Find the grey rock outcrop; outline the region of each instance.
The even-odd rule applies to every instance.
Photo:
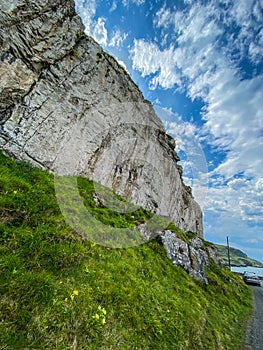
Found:
[[[210,265],[209,256],[218,265],[218,259],[216,253],[212,247],[205,247],[203,240],[198,237],[193,238],[189,240],[189,244],[180,238],[174,233],[169,230],[165,230],[160,236],[162,243],[166,250],[168,258],[172,260],[173,264],[177,266],[180,266],[190,274],[194,278],[202,281],[208,285],[208,282],[205,270],[206,266],[209,269]]]
[[[60,174],[83,175],[111,188],[131,201],[173,221],[181,229],[203,235],[202,212],[192,195],[189,187],[185,186],[182,180],[182,170],[176,153],[174,140],[166,134],[163,126],[149,102],[145,101],[141,93],[124,69],[91,38],[85,35],[83,25],[75,10],[73,0],[15,0],[11,1],[2,0],[0,6],[0,147],[4,152],[17,159],[27,160],[41,167]]]

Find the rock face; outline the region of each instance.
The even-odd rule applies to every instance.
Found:
[[[170,258],[175,265],[183,267],[191,276],[197,279],[201,280],[207,284],[208,282],[205,271],[205,267],[210,267],[209,255],[217,264],[217,256],[212,247],[207,248],[210,250],[206,249],[202,240],[198,237],[191,239],[188,243],[177,237],[176,234],[166,229],[160,236],[162,243],[166,249],[168,258]]]
[[[145,101],[140,91],[130,78],[126,71],[91,38],[85,35],[83,25],[75,10],[73,0],[2,0],[0,6],[0,147],[4,152],[17,159],[27,160],[43,168],[62,174],[83,175],[111,188],[131,201],[173,221],[181,229],[203,235],[202,212],[191,193],[191,189],[183,184],[181,167],[177,163],[179,159],[176,153],[174,140],[166,134],[163,126],[149,102]]]

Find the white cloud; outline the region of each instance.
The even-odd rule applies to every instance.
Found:
[[[145,3],[145,0],[122,0],[123,5],[127,7],[127,6],[131,5],[135,5],[139,6]]]
[[[227,186],[232,190],[236,190],[245,189],[247,186],[249,182],[248,181],[248,180],[241,178],[237,178],[230,180],[227,184]]]
[[[106,46],[107,44],[108,35],[107,30],[105,27],[105,19],[101,17],[100,17],[94,25],[92,33],[92,35],[97,42],[102,45]]]
[[[170,122],[165,122],[164,124],[166,129],[169,134],[173,135],[176,139],[176,148],[178,152],[182,151],[186,152],[189,147],[189,140],[190,140],[196,137],[197,130],[195,125],[189,122],[184,122],[180,119],[182,118],[177,118],[177,122],[172,121]],[[194,150],[195,148],[196,147],[191,148]]]
[[[88,35],[92,35],[93,27],[93,20],[96,13],[96,8],[97,8],[96,4],[96,0],[89,0],[88,7],[86,1],[87,0],[75,0],[75,5],[77,13],[81,16],[83,23],[85,27],[85,31]]]
[[[262,78],[260,76],[248,81],[244,80],[240,81],[234,77],[228,77],[227,81],[223,83],[217,82],[214,87],[210,89],[207,99],[208,104],[205,114],[206,124],[205,128],[214,136],[214,146],[225,148],[228,152],[227,159],[213,172],[219,172],[223,174],[228,178],[232,177],[236,172],[243,172],[247,176],[253,176],[257,177],[261,172],[263,168],[263,159],[262,155],[263,141],[262,133],[263,127],[263,108],[262,103],[263,99]]]
[[[186,11],[173,11],[164,6],[157,12],[154,21],[155,26],[163,32],[161,36],[164,40],[158,44],[141,40],[135,40],[132,54],[134,69],[141,71],[144,76],[154,74],[151,87],[155,88],[159,85],[165,88],[177,85],[182,88],[186,86],[186,78],[189,97],[194,98],[198,97],[205,98],[207,94],[207,90],[214,85],[214,80],[219,73],[222,78],[221,73],[233,76],[239,73],[236,56],[240,59],[250,51],[250,59],[254,62],[259,61],[263,54],[263,16],[260,11],[252,1],[234,1],[230,9],[219,8],[219,2],[210,2],[203,6],[197,1]],[[150,50],[151,55],[158,56],[149,62],[140,50]],[[168,33],[172,44],[167,48],[160,48],[166,42]],[[228,29],[234,25],[238,28],[235,34]],[[171,83],[167,84],[167,77],[171,77]],[[258,15],[258,20],[255,15],[250,15],[253,11]],[[165,58],[170,59],[167,67]],[[147,71],[143,68],[146,63]],[[158,64],[158,70],[155,69]]]
[[[110,11],[111,12],[115,11],[117,8],[117,1],[113,1]]]
[[[262,194],[263,192],[263,178],[259,178],[256,182],[256,187],[255,185],[256,190],[261,192]]]
[[[126,65],[124,61],[120,60],[117,58],[116,58],[119,64],[128,72],[128,70]]]
[[[255,223],[259,223],[263,224],[263,209],[262,205],[263,197],[263,191],[257,191],[256,186],[257,180],[249,180],[242,178],[230,180],[226,185],[223,185],[209,188],[208,193],[206,200],[205,210],[210,211],[216,213],[224,212],[227,214],[223,215],[221,214],[222,219],[227,216],[231,213],[232,217],[238,220],[242,219],[244,221],[252,221]]]
[[[143,76],[155,74],[151,81],[151,88],[155,89],[158,85],[164,88],[171,88],[176,85],[180,88],[185,87],[185,80],[188,81],[189,94],[191,98],[202,97],[206,96],[209,82],[212,78],[216,67],[221,67],[224,63],[215,45],[217,38],[222,34],[222,30],[215,21],[216,11],[211,5],[205,8],[197,4],[192,7],[189,13],[179,12],[172,12],[164,7],[157,13],[155,20],[155,25],[162,30],[162,37],[166,38],[168,28],[173,27],[173,31],[170,35],[175,43],[167,48],[161,49],[155,44],[147,42],[143,40],[135,40],[132,52],[133,63],[133,67],[141,72]],[[147,55],[143,52],[148,53],[152,59],[148,62]],[[143,68],[147,64],[147,69]]]
[[[151,80],[150,87],[152,89],[156,89],[160,85],[161,87],[166,89],[171,88],[175,85],[179,85],[181,81],[179,72],[177,71],[176,60],[175,62],[174,52],[172,47],[163,51],[160,50],[157,45],[153,43],[149,43],[143,40],[134,40],[134,47],[130,52],[132,56],[133,62],[133,69],[138,69],[141,73],[142,77],[157,73]]]
[[[256,38],[255,42],[251,42],[249,45],[249,55],[252,61],[259,64],[262,59],[263,51],[263,29],[261,29],[257,35]],[[263,19],[262,20],[263,22]]]
[[[236,38],[230,37],[229,36],[230,42],[228,43],[240,52],[240,57],[248,57],[252,62],[257,63],[263,58],[263,47],[261,39],[260,31],[262,30],[263,16],[263,4],[262,0],[257,1],[247,0],[234,0],[232,6],[228,12],[228,16],[225,16],[225,23],[232,25],[235,24],[240,30]],[[249,46],[249,52],[246,51]]]
[[[119,30],[115,30],[113,33],[109,43],[109,46],[114,47],[120,47],[126,39],[127,39],[128,35],[127,33],[120,33],[122,32],[118,29]]]
[[[75,5],[77,13],[81,16],[83,23],[85,27],[85,33],[91,36],[100,44],[105,46],[107,45],[108,35],[105,25],[106,20],[104,18],[100,17],[96,20],[95,21],[95,16],[97,8],[97,5],[95,0],[90,0],[87,4],[87,0],[75,0]]]
[[[156,16],[154,19],[154,25],[157,27],[162,27],[167,29],[173,22],[173,16],[170,10],[165,7],[163,7],[157,11]],[[173,15],[176,16],[176,14]]]
[[[159,51],[158,46],[152,43],[147,43],[146,41],[142,40],[134,40],[134,48],[130,51],[133,56],[133,69],[138,69],[141,73],[142,77],[144,77],[153,73],[155,73],[159,70],[160,66],[160,62],[156,58],[158,55]]]

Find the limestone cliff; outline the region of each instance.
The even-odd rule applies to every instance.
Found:
[[[177,163],[179,159],[176,153],[174,140],[166,134],[163,126],[149,102],[145,101],[141,93],[124,69],[91,38],[85,35],[83,25],[75,10],[73,0],[2,0],[0,6],[0,141],[0,147],[6,153],[17,159],[25,159],[43,168],[62,174],[78,174],[86,176],[111,188],[131,201],[171,220],[183,230],[195,232],[202,237],[203,231],[201,210],[191,194],[191,189],[183,184],[181,167]]]

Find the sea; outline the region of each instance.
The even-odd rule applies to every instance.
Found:
[[[231,266],[231,271],[233,272],[244,273],[245,271],[252,272],[256,273],[258,276],[263,277],[263,268],[251,267],[252,266],[242,267]]]

